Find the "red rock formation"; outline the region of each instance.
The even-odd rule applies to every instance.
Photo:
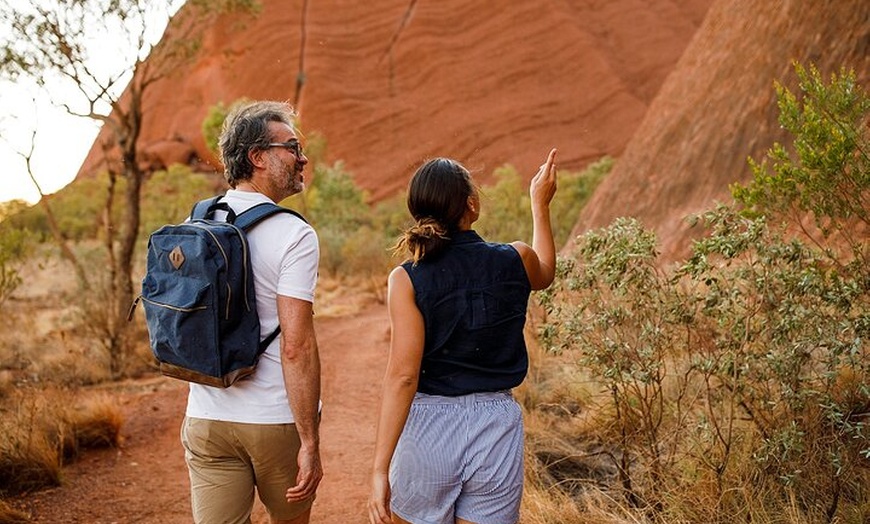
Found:
[[[414,167],[429,155],[456,156],[483,178],[500,165],[511,162],[530,177],[552,146],[560,147],[559,166],[577,170],[604,155],[620,155],[659,89],[703,19],[711,0],[615,0],[603,2],[544,0],[533,2],[483,2],[476,0],[383,0],[376,2],[329,0],[311,2],[307,16],[302,18],[302,0],[262,0],[263,12],[256,18],[226,17],[208,32],[198,61],[148,92],[141,144],[157,144],[180,137],[198,156],[215,164],[201,137],[201,124],[209,108],[219,102],[229,103],[240,97],[294,99],[305,23],[304,84],[299,106],[303,129],[324,134],[328,144],[327,160],[344,160],[358,182],[377,199],[403,189]],[[95,146],[80,173],[93,172],[101,155]]]
[[[609,178],[604,181],[582,213],[574,233],[607,225],[618,216],[634,216],[658,233],[664,256],[670,260],[687,253],[692,234],[683,218],[710,208],[715,200],[730,201],[729,184],[751,179],[746,157],[760,159],[775,141],[788,142],[777,121],[778,112],[773,86],[775,79],[794,87],[793,61],[814,62],[825,77],[845,66],[855,70],[862,85],[870,85],[870,2],[845,0],[718,0],[710,9],[705,21],[666,81]]]

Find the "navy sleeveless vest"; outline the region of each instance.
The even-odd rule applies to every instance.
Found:
[[[419,392],[436,395],[455,396],[476,392],[504,390],[517,386],[524,380],[528,367],[528,357],[523,332],[531,287],[519,254],[511,245],[485,242],[475,231],[461,231],[451,234],[452,238],[445,250],[431,259],[424,260],[415,265],[410,262],[403,263],[413,285],[416,303],[423,316],[425,325],[425,341],[418,387]]]

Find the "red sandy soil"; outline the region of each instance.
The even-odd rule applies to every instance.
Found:
[[[140,524],[178,524],[191,522],[187,472],[179,439],[179,432],[186,401],[186,384],[172,379],[153,377],[112,386],[124,411],[123,442],[119,448],[89,451],[64,469],[62,486],[31,494],[12,503],[29,514],[35,523]],[[323,386],[322,454],[325,472],[313,510],[312,523],[367,523],[365,508],[368,491],[368,476],[373,447],[380,384],[388,350],[388,318],[385,306],[373,302],[358,312],[340,317],[317,319],[316,324],[322,364]],[[258,501],[254,511],[253,524],[269,522]]]

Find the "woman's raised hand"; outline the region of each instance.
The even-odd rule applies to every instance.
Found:
[[[533,230],[531,247],[519,241],[512,244],[520,254],[529,279],[530,284],[533,290],[545,289],[553,282],[555,275],[556,254],[551,222],[549,205],[555,194],[557,187],[555,159],[557,150],[555,148],[550,151],[546,161],[539,169],[531,181],[529,190],[533,223]]]
[[[556,192],[557,186],[555,158],[557,151],[554,147],[550,152],[545,163],[541,165],[538,171],[531,181],[529,190],[530,194],[533,212],[536,210],[548,210],[548,206]]]

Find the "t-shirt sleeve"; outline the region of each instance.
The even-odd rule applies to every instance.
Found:
[[[289,244],[282,257],[277,289],[277,294],[308,301],[313,303],[318,273],[319,259],[319,247],[317,235],[313,228],[306,227],[303,233],[298,237],[296,241]]]

